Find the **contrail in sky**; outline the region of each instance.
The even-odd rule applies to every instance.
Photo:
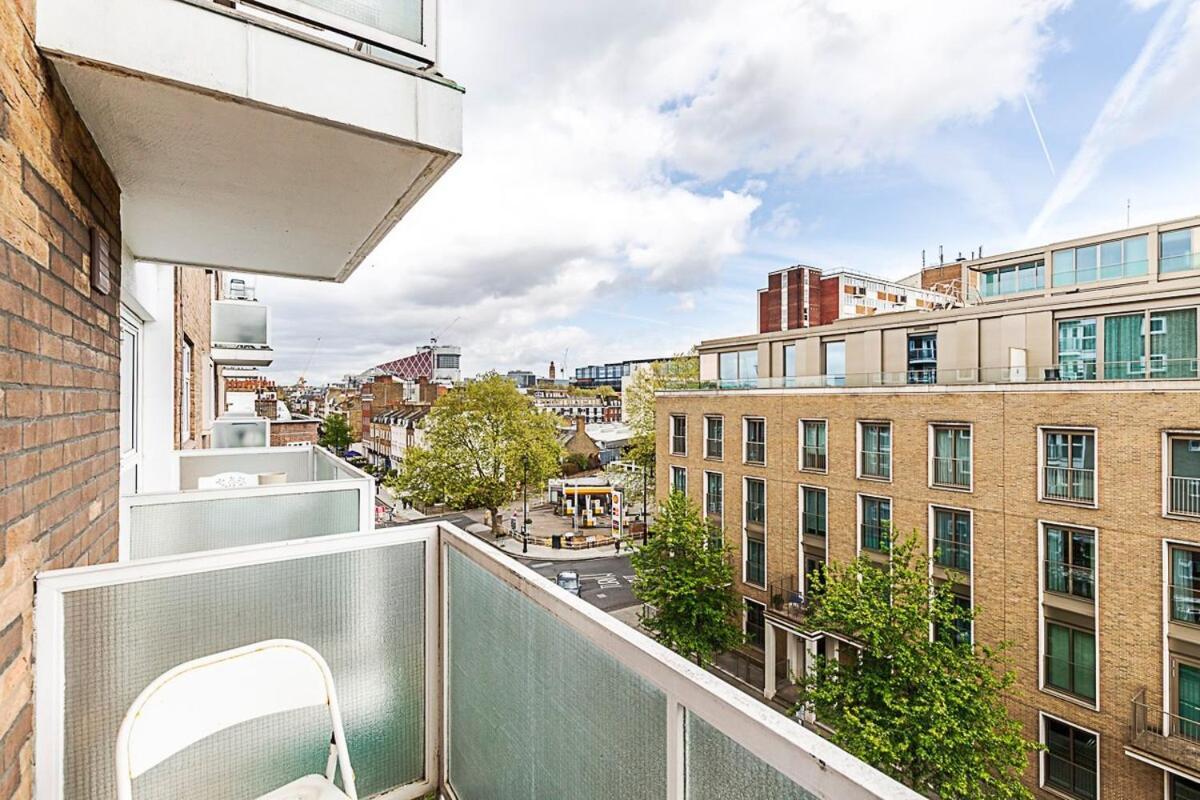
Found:
[[[1023,98],[1036,133],[1050,170],[1051,174],[1056,177],[1056,170],[1038,121],[1027,93],[1023,92]]]

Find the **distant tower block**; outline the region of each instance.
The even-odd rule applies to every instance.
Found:
[[[549,380],[553,382],[556,378],[556,369],[555,365],[553,361],[551,361],[549,366],[548,375]]]

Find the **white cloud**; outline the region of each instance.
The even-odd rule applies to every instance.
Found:
[[[565,348],[592,358],[618,359],[630,348],[613,316],[633,301],[658,297],[670,324],[686,317],[698,294],[714,287],[729,260],[743,253],[764,195],[778,172],[828,171],[909,156],[920,136],[946,123],[979,120],[1033,88],[1037,66],[1050,41],[1044,23],[1066,0],[980,0],[971,4],[757,0],[647,0],[632,6],[569,2],[462,0],[442,7],[443,70],[467,87],[464,156],[343,287],[260,282],[262,297],[276,306],[279,377],[290,378],[302,368],[315,335],[324,337],[309,377],[331,378],[403,354],[460,315],[446,339],[462,344],[469,368],[533,367]],[[311,320],[332,318],[334,330],[315,332]],[[638,342],[636,349],[660,350],[653,342]],[[792,225],[777,214],[768,225]]]

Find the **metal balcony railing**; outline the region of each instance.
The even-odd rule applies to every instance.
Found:
[[[970,547],[969,543],[961,541],[939,537],[935,537],[934,541],[935,555],[935,563],[944,567],[966,573],[970,573],[971,569]]]
[[[1089,601],[1094,600],[1094,568],[1069,564],[1060,560],[1046,559],[1044,563],[1045,575],[1045,590],[1059,594],[1070,595]]]
[[[870,388],[909,386],[910,370],[899,371],[738,379],[710,379],[676,382],[661,391],[668,392],[754,391],[784,389]],[[934,370],[929,385],[1061,383],[1066,382],[1113,380],[1118,378],[1099,376],[1095,361],[1064,361],[1056,363],[1028,366],[941,368]],[[1149,380],[1154,381],[1193,380],[1200,377],[1200,360],[1194,357],[1170,358],[1151,356],[1150,369],[1146,371],[1140,360],[1125,362],[1107,362],[1113,371],[1132,376],[1120,380]],[[1149,374],[1137,375],[1139,369]]]
[[[1057,466],[1044,466],[1044,496],[1049,499],[1077,502],[1095,502],[1095,469]]]
[[[718,459],[723,458],[723,439],[718,439],[706,438],[705,443],[705,456],[709,458]]]
[[[824,537],[827,531],[827,517],[825,513],[811,512],[806,511],[802,513],[802,531],[804,535]]]
[[[761,502],[750,500],[745,501],[745,516],[747,524],[761,526],[765,524],[765,504]]]
[[[160,559],[39,573],[35,612],[36,798],[108,797],[113,785],[113,752],[120,721],[139,693],[159,675],[194,658],[263,639],[286,637],[307,643],[328,661],[340,702],[359,795],[411,800],[435,795],[463,800],[626,797],[661,798],[742,796],[733,787],[757,786],[776,796],[813,796],[855,800],[918,800],[919,796],[781,715],[765,714],[759,702],[478,540],[443,522]],[[256,797],[299,775],[325,772],[329,735],[325,716],[301,709],[230,728],[203,741],[203,758],[182,756],[135,780],[137,796],[179,797],[202,785],[206,796]]]
[[[943,457],[933,456],[933,483],[938,486],[943,486],[955,488],[970,488],[971,482],[971,458]]]
[[[1179,585],[1172,582],[1169,586],[1171,619],[1180,622],[1191,624],[1200,624],[1200,590],[1192,585]]]
[[[795,575],[791,575],[772,581],[769,587],[770,602],[769,611],[786,617],[796,622],[802,622],[810,608],[811,599],[806,594],[802,579]]]
[[[827,459],[826,447],[822,446],[804,445],[802,449],[802,459],[803,469],[810,470],[822,471],[826,469]]]
[[[1178,713],[1146,702],[1147,691],[1144,686],[1134,696],[1131,702],[1131,719],[1129,735],[1129,745],[1190,769],[1200,768],[1200,707],[1186,705],[1176,710],[1184,713]]]
[[[861,473],[863,477],[870,477],[886,479],[891,478],[891,450],[869,450],[863,449],[861,453]]]
[[[1200,478],[1171,476],[1169,480],[1168,495],[1168,509],[1170,513],[1179,515],[1200,517]]]
[[[862,523],[861,528],[861,544],[862,548],[883,552],[890,551],[890,525],[886,523],[878,524]]]
[[[745,447],[745,457],[746,463],[750,464],[761,465],[765,464],[765,443],[760,441],[747,441]]]

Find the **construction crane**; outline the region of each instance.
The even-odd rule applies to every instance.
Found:
[[[317,337],[312,350],[311,350],[307,360],[305,366],[300,375],[297,382],[303,381],[310,367],[314,357],[319,347],[321,341],[321,337]]]
[[[431,344],[436,344],[441,336],[456,324],[462,317],[460,315],[455,317],[455,319],[438,331],[432,333],[430,338]]]

